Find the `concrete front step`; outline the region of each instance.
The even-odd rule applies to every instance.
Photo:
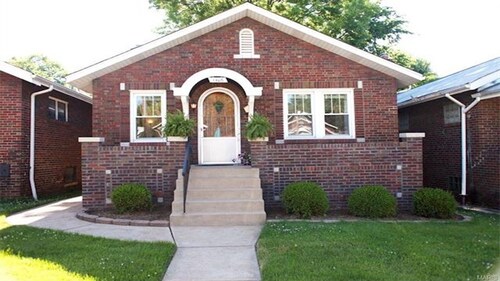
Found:
[[[261,199],[257,200],[227,200],[223,201],[219,200],[202,200],[196,201],[190,200],[186,202],[186,213],[200,213],[204,212],[209,213],[219,213],[242,212],[258,212],[264,210],[264,201]],[[183,209],[183,204],[182,200],[173,202],[172,207],[172,212],[182,213]]]
[[[264,223],[266,218],[262,196],[261,182],[259,176],[259,169],[241,166],[191,166],[186,202],[186,213],[183,213],[183,184],[184,180],[180,170],[178,175],[170,219],[170,226],[233,226],[260,225]]]
[[[218,178],[225,178],[246,177],[259,178],[259,168],[253,168],[249,166],[191,166],[190,173],[193,176],[197,178],[211,178],[215,176]]]
[[[218,200],[222,201],[227,200],[253,200],[262,199],[262,191],[259,186],[259,188],[245,188],[219,189],[188,189],[187,201],[195,200]],[[176,189],[174,193],[174,201],[181,201],[183,198],[183,190]]]
[[[221,189],[244,188],[251,188],[260,187],[260,178],[250,177],[236,177],[232,178],[226,177],[221,178],[217,177],[205,178],[201,177],[197,177],[194,175],[190,175],[189,184],[189,190],[202,189]]]
[[[256,225],[260,225],[265,223],[266,219],[266,213],[263,211],[259,212],[242,212],[220,213],[188,213],[184,214],[180,213],[172,213],[170,217],[170,225],[173,226],[233,226]]]

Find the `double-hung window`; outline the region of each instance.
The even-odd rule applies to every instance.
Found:
[[[284,125],[285,139],[306,139],[329,138],[355,138],[354,105],[353,89],[284,89],[284,117],[285,123]]]
[[[68,122],[68,102],[60,100],[60,99],[49,97],[49,101],[48,110],[49,118],[61,121]]]
[[[166,123],[166,90],[130,90],[130,122],[131,126],[130,131],[131,136],[130,137],[131,142],[159,142],[164,141],[162,131],[162,129]]]

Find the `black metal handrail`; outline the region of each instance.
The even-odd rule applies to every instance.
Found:
[[[186,141],[185,150],[182,172],[183,180],[183,213],[187,212],[186,211],[186,203],[188,184],[190,171],[191,161],[191,156],[192,152],[191,141],[189,137],[187,143]]]

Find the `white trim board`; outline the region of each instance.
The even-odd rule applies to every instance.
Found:
[[[51,85],[57,91],[68,96],[76,98],[92,105],[92,98],[86,94],[80,93],[57,83],[36,75],[17,67],[2,61],[0,61],[0,72],[3,72],[27,82],[39,86],[43,86],[49,88]]]
[[[404,87],[422,80],[422,75],[384,59],[376,56],[316,31],[273,13],[249,3],[245,3],[212,17],[170,34],[102,61],[70,74],[67,78],[69,83],[88,92],[92,92],[92,81],[97,78],[143,59],[151,56],[215,30],[241,19],[247,17],[304,41],[381,72],[397,79],[398,87]]]

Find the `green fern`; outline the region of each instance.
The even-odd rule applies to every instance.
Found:
[[[271,123],[268,118],[264,116],[257,113],[255,113],[250,120],[246,125],[245,133],[246,137],[250,140],[253,140],[259,138],[264,138],[269,136],[270,132],[272,132],[273,128],[272,124]]]
[[[194,134],[196,125],[194,120],[185,118],[184,114],[178,110],[174,113],[167,113],[167,120],[166,125],[163,130],[165,136],[188,137]]]

